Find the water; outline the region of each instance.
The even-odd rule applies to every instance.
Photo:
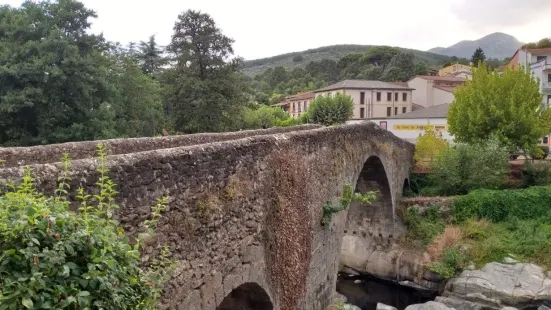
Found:
[[[347,297],[347,303],[356,305],[363,310],[375,310],[377,303],[381,303],[396,307],[399,310],[405,309],[408,305],[426,302],[432,300],[437,296],[437,292],[420,290],[400,285],[396,283],[382,280],[362,275],[358,276],[352,276],[343,273],[339,273],[337,284],[337,292]],[[354,283],[357,279],[361,283]]]

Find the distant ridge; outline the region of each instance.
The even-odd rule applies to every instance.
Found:
[[[270,68],[274,68],[278,66],[282,66],[287,69],[306,66],[310,61],[319,61],[324,59],[337,60],[351,53],[364,53],[377,45],[331,45],[302,51],[283,54],[265,58],[245,61],[245,66],[244,70],[245,74],[252,76],[260,73]],[[405,52],[410,52],[414,54],[416,58],[432,66],[437,66],[449,59],[448,56],[441,55],[430,52],[397,47]],[[302,56],[300,62],[293,59],[298,56]]]
[[[519,40],[512,36],[501,32],[496,32],[483,37],[477,40],[469,41],[471,40],[464,40],[448,47],[436,47],[427,51],[430,52],[450,56],[456,56],[460,58],[470,58],[474,52],[478,47],[482,48],[487,58],[494,58],[503,59],[507,57],[511,57],[522,44]]]

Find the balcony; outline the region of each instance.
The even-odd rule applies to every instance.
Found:
[[[551,70],[551,60],[547,59],[545,59],[538,62],[534,63],[531,64],[530,67],[532,71],[535,70],[543,70],[541,71],[547,70]],[[551,56],[550,57],[551,59]]]
[[[543,82],[542,85],[542,90],[547,91],[551,91],[551,82]]]

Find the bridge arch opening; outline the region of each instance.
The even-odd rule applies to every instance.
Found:
[[[349,267],[357,270],[366,272],[368,268],[368,259],[373,252],[375,248],[381,249],[391,246],[394,236],[394,216],[390,183],[384,166],[380,158],[376,156],[371,156],[366,160],[358,177],[355,188],[355,192],[364,193],[371,191],[377,191],[377,199],[369,204],[356,203],[351,203],[349,207],[341,249],[340,262],[341,266]]]
[[[406,196],[410,195],[412,191],[410,185],[409,180],[407,177],[404,181],[402,191],[402,196]]]
[[[273,305],[268,294],[258,283],[249,282],[241,285],[230,292],[223,300],[216,310],[273,310]]]

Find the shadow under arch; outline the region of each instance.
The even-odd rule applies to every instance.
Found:
[[[406,197],[410,194],[412,190],[411,191],[410,183],[408,178],[407,177],[404,181],[402,189],[402,196]]]
[[[268,294],[258,283],[249,282],[241,285],[231,291],[223,300],[216,310],[273,310],[273,305]]]

